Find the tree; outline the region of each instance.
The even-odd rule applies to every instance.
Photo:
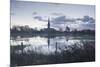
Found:
[[[67,26],[65,30],[66,32],[70,32],[70,28]]]

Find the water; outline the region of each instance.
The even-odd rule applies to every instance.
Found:
[[[26,36],[28,37],[23,36],[23,37],[21,36],[11,37],[11,43],[10,47],[11,45],[10,51],[11,49],[11,66],[19,66],[32,65],[49,64],[66,63],[78,62],[95,61],[95,37],[91,35],[68,35],[64,36],[52,36],[54,37],[48,36]]]
[[[19,36],[15,37],[11,37],[11,41],[10,39],[11,43],[11,46],[16,46],[21,45],[22,42],[23,44],[23,45],[27,46],[23,48],[24,53],[27,53],[28,54],[32,51],[36,52],[36,53],[48,55],[49,54],[54,54],[56,50],[59,54],[62,50],[65,50],[67,48],[70,52],[70,49],[71,51],[70,46],[76,45],[74,44],[77,44],[77,47],[81,47],[82,49],[83,44],[84,46],[83,42],[94,42],[95,40],[93,36],[85,35],[80,36],[76,35],[78,36],[63,36],[49,37],[42,37],[38,36],[34,37],[23,37]],[[20,54],[22,52],[20,50],[16,50],[15,52]]]

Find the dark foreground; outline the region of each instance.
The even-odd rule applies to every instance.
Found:
[[[20,66],[33,65],[37,65],[48,64],[52,64],[65,63],[80,62],[84,62],[95,61],[95,42],[94,41],[92,42],[83,42],[83,45],[79,47],[77,44],[72,45],[67,47],[65,47],[65,50],[61,50],[61,52],[59,52],[55,51],[55,53],[47,55],[43,54],[35,53],[37,52],[32,51],[28,52],[31,54],[25,53],[24,54],[23,50],[21,54],[15,53],[15,51],[20,49],[23,47],[19,46],[11,46],[11,66]],[[25,45],[24,47],[26,47]]]

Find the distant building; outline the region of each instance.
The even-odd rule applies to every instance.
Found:
[[[47,28],[48,34],[51,33],[50,23],[50,19],[48,17],[48,26],[47,24],[48,27]]]
[[[49,37],[50,29],[50,19],[48,17],[48,26],[47,24],[48,28],[47,26],[48,34],[48,47],[49,49],[50,41],[50,35]]]
[[[47,28],[45,28],[41,29],[41,31],[49,34],[56,33],[56,29],[52,28],[51,29],[50,19],[48,17],[48,21]]]
[[[47,27],[49,31],[50,29],[50,19],[48,17],[48,27]]]

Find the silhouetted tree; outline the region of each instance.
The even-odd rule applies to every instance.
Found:
[[[65,30],[66,32],[70,32],[70,28],[67,26]]]

